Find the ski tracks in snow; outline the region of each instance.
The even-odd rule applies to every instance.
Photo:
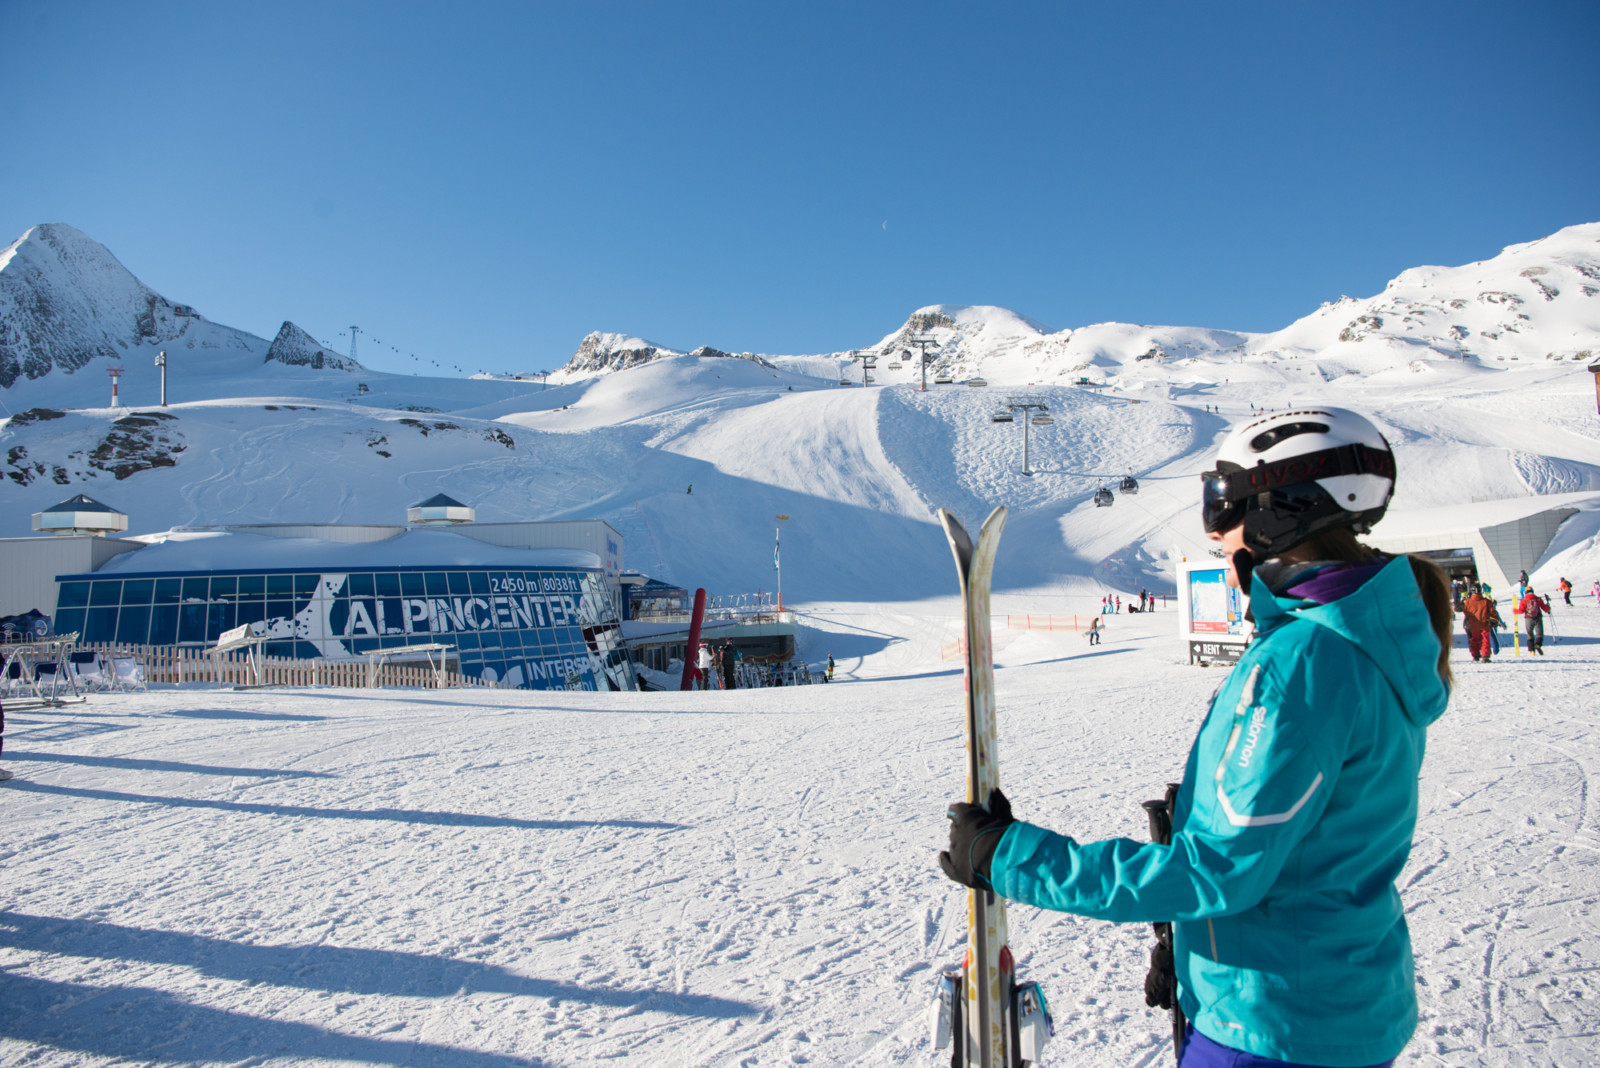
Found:
[[[20,778],[0,789],[8,831],[0,912],[0,1060],[37,1066],[242,1062],[580,1066],[623,1058],[657,1066],[934,1064],[922,1020],[935,973],[960,959],[965,895],[936,872],[944,805],[963,791],[960,672],[938,658],[949,605],[910,606],[828,605],[807,614],[828,635],[865,634],[857,679],[827,686],[727,693],[573,694],[478,691],[175,691],[95,696],[88,705],[13,716],[4,761]],[[1543,660],[1514,659],[1482,669],[1463,661],[1452,707],[1431,731],[1416,848],[1399,882],[1416,951],[1422,1021],[1401,1065],[1567,1066],[1593,1061],[1600,980],[1600,851],[1589,783],[1600,762],[1588,692],[1600,610],[1561,610],[1562,642]],[[1092,656],[1077,634],[1026,634],[1009,646],[996,673],[1003,780],[1020,817],[1087,840],[1144,836],[1143,800],[1176,775],[1216,673],[1185,666],[1167,614],[1121,618]],[[1142,1004],[1150,932],[1015,906],[1010,922],[1021,975],[1043,983],[1059,1028],[1048,1064],[1157,1067],[1169,1057],[1165,1018]]]

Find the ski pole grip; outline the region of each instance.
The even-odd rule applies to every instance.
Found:
[[[1161,845],[1170,845],[1175,800],[1179,787],[1177,783],[1168,783],[1164,799],[1141,802],[1147,816],[1151,841]]]
[[[1165,800],[1150,800],[1141,802],[1147,816],[1151,842],[1162,845],[1170,845],[1171,827],[1170,815]]]

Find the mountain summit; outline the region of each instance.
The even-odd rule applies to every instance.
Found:
[[[0,388],[11,388],[19,379],[38,380],[58,371],[70,375],[97,359],[120,360],[134,347],[148,345],[180,345],[191,349],[266,352],[267,342],[243,331],[208,322],[192,307],[172,302],[143,284],[105,247],[69,225],[54,223],[34,226],[0,254]]]

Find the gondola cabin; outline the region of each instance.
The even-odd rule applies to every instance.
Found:
[[[1138,483],[1136,479],[1130,475],[1121,479],[1118,488],[1119,492],[1129,495],[1138,493]]]
[[[1109,487],[1102,487],[1094,494],[1093,501],[1097,507],[1111,507],[1114,503],[1114,496]]]

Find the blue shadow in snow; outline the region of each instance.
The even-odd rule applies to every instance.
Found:
[[[6,756],[9,760],[47,762],[143,771],[166,771],[236,777],[321,778],[334,778],[333,774],[321,772],[217,766],[159,760],[105,757],[16,751],[7,751]]]
[[[242,1063],[286,1056],[294,1060],[390,1065],[446,1064],[461,1068],[543,1068],[551,1062],[398,1039],[381,1039],[340,1034],[315,1025],[275,1020],[191,1004],[165,991],[125,986],[100,987],[44,980],[9,970],[0,971],[0,1038],[83,1056],[141,1063]]]
[[[472,814],[386,808],[372,809],[342,809],[225,801],[128,793],[124,792],[15,781],[12,788],[22,791],[107,800],[278,816],[384,821],[424,825],[542,830],[559,830],[595,827],[654,830],[684,830],[686,825],[665,822],[624,820],[533,820]]]
[[[352,994],[403,997],[444,997],[480,992],[536,997],[623,1009],[656,1011],[683,1016],[721,1019],[755,1015],[760,1010],[745,1002],[718,997],[633,988],[587,987],[567,982],[521,976],[497,966],[419,954],[321,945],[255,945],[190,934],[71,919],[0,911],[0,946],[27,952],[188,967],[210,977],[290,988]]]
[[[220,709],[174,709],[165,714],[187,718],[279,722],[302,721],[322,721],[330,717],[313,715],[280,714]]]

